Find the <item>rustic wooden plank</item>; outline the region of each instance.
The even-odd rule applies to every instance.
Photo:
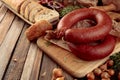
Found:
[[[30,80],[38,80],[39,73],[42,60],[42,51],[38,48],[37,52],[33,66],[33,68],[30,76]]]
[[[20,80],[20,79],[23,69],[27,54],[28,54],[28,50],[29,50],[30,43],[26,38],[25,34],[24,33],[27,27],[28,26],[30,25],[26,24],[23,29],[21,35],[17,44],[14,52],[10,62],[8,66],[8,69],[7,69],[3,79],[6,80]]]
[[[0,9],[2,5],[2,4],[1,0],[0,3]]]
[[[8,11],[0,24],[0,46],[5,37],[7,33],[7,32],[11,26],[13,20],[15,16],[12,12]],[[1,14],[1,11],[0,13]],[[1,15],[0,16],[1,18]]]
[[[43,57],[43,59],[40,73],[39,78],[39,80],[51,80],[52,76],[52,72],[54,68],[58,67],[56,63],[52,60],[51,59],[51,58],[44,54]]]
[[[23,27],[24,23],[22,20],[17,17],[16,17],[12,25],[5,38],[3,42],[0,47],[0,80],[2,79],[3,75],[9,61],[11,55],[16,43],[19,36]]]
[[[0,9],[0,22],[1,22],[6,13],[8,9],[3,5],[2,5]]]
[[[36,44],[32,43],[31,42],[30,48],[28,52],[27,58],[25,63],[24,67],[21,78],[20,80],[29,80],[31,72],[32,72],[33,65],[37,51],[37,47],[38,48]]]

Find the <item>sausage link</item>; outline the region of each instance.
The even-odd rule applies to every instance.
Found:
[[[64,36],[64,39],[67,41],[74,43],[85,43],[98,40],[105,37],[110,31],[112,28],[112,21],[108,15],[104,12],[96,9],[91,9],[85,8],[83,9],[78,9],[71,12],[66,15],[62,18],[58,24],[57,29],[57,36],[60,37]],[[79,21],[83,20],[86,19],[90,19],[94,20],[97,24],[94,26],[93,26],[86,28],[72,28],[73,25]]]
[[[81,59],[89,61],[96,60],[104,58],[110,54],[110,52],[111,54],[115,46],[116,40],[113,36],[109,35],[107,35],[104,40],[99,43],[92,45],[89,43],[83,44],[79,44],[79,45],[71,43],[67,43],[72,53],[74,54]]]

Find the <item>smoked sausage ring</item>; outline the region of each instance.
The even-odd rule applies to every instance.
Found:
[[[91,45],[86,43],[87,44],[79,44],[79,45],[71,43],[67,43],[69,48],[70,48],[71,52],[81,59],[89,61],[96,60],[104,58],[110,54],[113,50],[115,46],[116,40],[115,38],[114,40],[114,37],[110,35],[107,35],[103,41],[99,44],[95,45]]]
[[[66,15],[62,18],[58,24],[57,29],[57,37],[61,37],[64,36],[64,39],[69,42],[76,43],[85,43],[93,41],[100,40],[100,39],[105,37],[110,31],[112,28],[112,21],[108,15],[104,12],[99,10],[90,8],[91,9],[85,8],[83,9],[78,9],[71,12]],[[86,28],[72,28],[73,25],[79,21],[83,20],[85,19],[90,19],[94,20],[97,24],[94,26]]]

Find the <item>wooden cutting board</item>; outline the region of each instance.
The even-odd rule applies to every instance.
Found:
[[[41,39],[40,37],[37,41],[38,46],[49,56],[56,62],[65,70],[70,74],[75,77],[79,77],[77,78],[83,77],[88,73],[92,71],[92,70],[96,68],[105,62],[109,57],[109,56],[103,59],[94,61],[84,61],[80,59],[75,56],[70,52],[69,51],[62,48],[58,46],[47,41],[41,37]],[[111,53],[113,54],[119,51],[120,51],[120,40],[117,40],[116,46],[113,52]]]

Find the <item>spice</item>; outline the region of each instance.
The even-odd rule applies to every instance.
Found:
[[[109,76],[108,72],[102,72],[101,74],[101,78],[108,79],[106,78],[110,78],[110,74]]]
[[[95,78],[95,76],[93,72],[91,72],[87,74],[87,79],[90,80],[94,80]]]
[[[102,72],[103,71],[99,68],[95,68],[97,69],[93,69],[95,70],[93,71],[95,75],[100,76]]]
[[[64,80],[64,78],[63,74],[62,69],[58,68],[54,68],[52,72],[52,79],[51,80],[62,80],[63,79]],[[57,78],[58,78],[59,79],[57,79]]]

